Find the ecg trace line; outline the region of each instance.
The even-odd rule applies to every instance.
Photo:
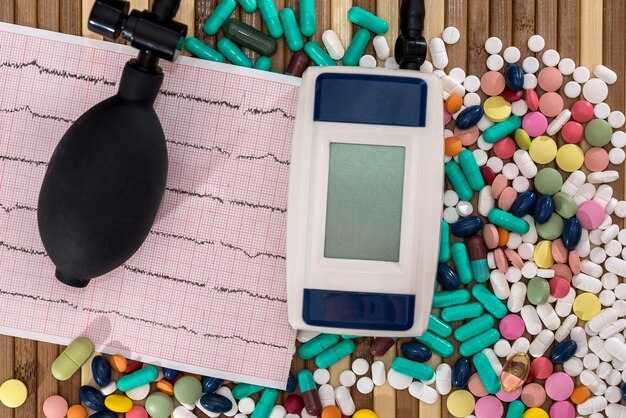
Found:
[[[96,85],[101,82],[104,85],[111,86],[115,86],[118,82],[108,80],[103,77],[98,77],[67,72],[66,70],[60,70],[40,65],[36,59],[29,62],[23,63],[18,63],[7,61],[0,63],[0,68],[7,68],[18,69],[18,70],[29,67],[34,67],[38,69],[40,74],[47,74],[64,78],[69,78],[92,83]]]
[[[106,315],[112,314],[127,320],[145,323],[151,325],[158,326],[165,329],[184,331],[193,335],[206,338],[225,339],[239,340],[248,344],[252,344],[287,350],[286,346],[256,340],[248,339],[238,334],[224,335],[205,333],[196,330],[185,325],[173,325],[148,319],[131,316],[117,310],[106,310],[87,307],[83,307],[64,299],[53,299],[40,296],[17,292],[12,292],[0,289],[0,295],[5,295],[38,301],[57,304],[66,306],[77,311]]]
[[[52,120],[58,121],[66,123],[72,123],[73,120],[65,118],[58,116],[46,114],[41,114],[33,111],[28,104],[24,106],[10,109],[0,109],[0,113],[4,113],[7,114],[24,112],[25,111],[31,114],[32,118],[36,118]]]
[[[266,205],[268,204],[253,203],[245,201],[235,199],[231,199],[226,201],[233,205],[238,206],[249,207],[255,209],[267,209],[273,212],[286,213],[287,209],[276,206]],[[227,202],[222,198],[209,193],[208,194],[195,192],[177,188],[172,188],[166,187],[166,191],[168,191],[180,195],[185,195],[193,197],[204,198],[208,198],[221,204],[225,204]]]
[[[7,214],[15,210],[25,210],[33,212],[37,212],[37,208],[17,203],[12,206],[6,206],[1,203],[0,204],[0,209],[4,210]]]

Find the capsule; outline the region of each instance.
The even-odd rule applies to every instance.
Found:
[[[523,402],[519,400],[515,400],[508,405],[508,409],[505,418],[522,418],[525,410],[525,406]]]
[[[484,386],[488,393],[493,394],[497,393],[501,389],[501,384],[497,376],[497,375],[487,357],[484,353],[477,353],[473,358],[473,363],[475,367]]]
[[[530,225],[523,219],[515,216],[498,208],[494,208],[489,212],[488,217],[489,221],[495,225],[496,225],[521,235],[528,233],[530,229]]]
[[[278,399],[279,394],[278,390],[271,388],[266,388],[257,402],[253,411],[251,418],[269,418],[272,410]]]
[[[64,381],[67,380],[74,375],[89,358],[93,352],[94,348],[90,340],[84,337],[78,337],[69,344],[60,355],[56,358],[51,367],[52,375],[58,380]]]
[[[215,35],[219,31],[223,24],[230,16],[234,11],[236,7],[236,0],[222,0],[216,7],[210,15],[206,21],[203,27],[205,33],[209,35]]]
[[[258,0],[258,8],[262,18],[267,28],[269,34],[274,38],[278,39],[283,36],[283,28],[280,21],[276,7],[273,0]]]
[[[530,359],[527,353],[519,352],[512,356],[506,363],[500,376],[502,389],[507,392],[513,392],[522,386],[527,379],[530,369]]]
[[[521,127],[521,119],[516,115],[511,115],[509,118],[502,122],[497,123],[491,126],[484,131],[483,135],[483,139],[488,143],[494,143],[512,133],[517,129]]]
[[[117,380],[117,387],[120,392],[125,392],[148,383],[150,383],[156,380],[159,373],[155,366],[147,366],[140,369],[124,376]]]
[[[185,39],[185,49],[195,56],[202,59],[218,62],[224,62],[224,56],[218,51],[194,37],[189,37]]]
[[[450,228],[448,222],[442,219],[441,224],[439,255],[439,263],[445,263],[449,261],[451,256],[450,247]]]
[[[314,41],[309,41],[304,45],[304,50],[308,56],[316,65],[321,66],[337,66],[336,62]]]
[[[239,383],[233,387],[232,392],[233,397],[238,400],[248,397],[257,393],[263,390],[265,388],[262,386],[246,383]]]
[[[318,355],[327,349],[338,343],[340,339],[339,335],[333,334],[321,334],[316,337],[301,345],[298,352],[301,358],[305,360],[309,360]]]
[[[432,352],[430,348],[423,344],[418,342],[405,342],[400,347],[402,355],[410,360],[421,362],[425,362],[429,360],[432,356]]]
[[[315,358],[315,363],[318,368],[327,368],[339,361],[343,358],[348,356],[354,352],[355,348],[355,343],[351,340],[344,340],[331,347],[320,354]]]
[[[488,314],[484,314],[468,322],[457,328],[454,332],[454,336],[457,341],[463,342],[480,334],[494,327],[494,318]]]
[[[276,52],[277,48],[276,40],[251,26],[236,19],[228,18],[222,27],[222,31],[225,37],[242,46],[248,48],[266,56],[271,56]]]
[[[301,50],[304,45],[303,39],[298,25],[294,11],[290,8],[284,8],[279,14],[280,19],[282,23],[284,29],[284,33],[287,44],[290,50],[295,52]]]
[[[260,56],[256,61],[253,68],[264,71],[269,71],[271,68],[272,62],[270,58],[266,56]]]
[[[232,64],[250,68],[252,68],[252,62],[243,52],[237,45],[227,38],[221,38],[217,43],[217,48]]]
[[[361,28],[355,34],[353,38],[351,43],[347,49],[342,60],[343,66],[358,66],[360,58],[361,58],[369,42],[371,37],[370,33],[367,29]]]
[[[444,338],[449,337],[452,333],[452,329],[450,325],[435,315],[431,313],[429,317],[429,320],[427,329],[432,332]]]
[[[238,2],[241,7],[246,13],[250,14],[255,12],[257,8],[257,1],[255,0],[238,0]]]
[[[413,361],[400,357],[396,357],[392,362],[391,368],[396,371],[410,376],[416,379],[423,380],[429,380],[433,378],[434,374],[433,368],[425,364]]]
[[[491,313],[495,317],[499,319],[503,318],[507,313],[507,309],[505,305],[491,292],[482,284],[477,284],[472,287],[472,294],[476,300],[481,303],[487,312]]]
[[[300,29],[303,36],[308,37],[313,35],[316,31],[316,23],[315,4],[315,0],[300,0]]]
[[[370,345],[369,349],[370,353],[374,356],[383,356],[393,345],[398,338],[382,337],[376,337]]]
[[[322,41],[328,53],[333,60],[341,60],[345,54],[345,50],[336,32],[331,29],[327,29],[322,35]]]
[[[447,322],[451,322],[473,318],[480,316],[484,311],[482,305],[476,302],[473,302],[465,304],[459,305],[444,308],[441,312],[441,317]]]
[[[496,328],[492,328],[476,336],[471,338],[460,345],[459,349],[462,356],[468,357],[477,353],[488,347],[494,345],[501,337],[499,332]]]
[[[473,235],[477,233],[482,228],[483,224],[481,218],[477,216],[468,216],[459,220],[452,225],[451,230],[452,234],[459,237],[468,237]]]
[[[312,373],[307,369],[302,369],[298,374],[298,380],[302,397],[306,411],[313,416],[319,416],[322,411],[322,406],[320,397],[314,381]]]
[[[308,55],[304,51],[300,51],[293,54],[287,67],[285,73],[287,75],[291,75],[297,77],[301,77],[304,71],[308,68],[310,61]]]
[[[389,27],[386,21],[368,11],[354,5],[348,12],[348,20],[353,23],[379,35],[383,35],[387,32]]]
[[[473,274],[470,262],[469,256],[466,245],[461,242],[457,242],[451,245],[451,252],[452,258],[456,268],[457,273],[460,279],[463,284],[469,284],[473,278]]]
[[[458,155],[458,160],[465,176],[471,188],[475,191],[480,191],[485,185],[484,180],[480,171],[479,167],[473,154],[471,150],[465,149]]]
[[[448,357],[452,355],[454,351],[452,344],[446,340],[436,335],[429,331],[425,331],[423,335],[414,338],[419,342],[423,344],[435,352],[443,357]]]
[[[473,275],[477,282],[482,283],[488,281],[490,272],[487,260],[487,251],[484,240],[481,236],[476,235],[470,238],[467,243],[467,247],[469,254],[470,263]]]
[[[444,166],[445,175],[458,195],[461,200],[466,201],[471,200],[473,196],[473,192],[458,163],[453,160],[449,160],[451,161],[446,162]]]
[[[470,292],[466,289],[458,289],[460,290],[435,292],[433,297],[433,301],[432,308],[439,308],[462,304],[469,302],[470,298]]]

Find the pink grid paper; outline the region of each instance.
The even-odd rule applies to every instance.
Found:
[[[36,221],[37,196],[50,154],[73,120],[96,103],[115,93],[123,64],[137,52],[123,46],[0,23],[0,333],[65,344],[81,334],[95,341],[97,349],[191,372],[280,388],[284,388],[293,354],[295,333],[287,322],[285,270],[285,236],[287,191],[291,138],[298,91],[297,79],[182,57],[177,64],[161,63],[167,76],[155,106],[166,135],[170,161],[167,188],[157,221],[143,247],[122,267],[80,289],[68,288],[53,277],[54,268],[39,239]]]

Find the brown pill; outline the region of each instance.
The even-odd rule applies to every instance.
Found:
[[[323,409],[322,406],[318,391],[316,390],[309,390],[301,394],[302,396],[306,410],[309,414],[317,417],[321,414]]]
[[[294,53],[291,59],[286,70],[286,74],[292,75],[296,77],[301,77],[303,73],[309,65],[310,61],[308,56],[302,51]]]
[[[487,258],[487,251],[484,240],[483,240],[482,236],[477,235],[470,237],[467,243],[468,253],[469,251],[469,257],[471,261],[482,260]]]
[[[386,337],[376,337],[370,346],[370,353],[374,356],[382,356],[392,347],[395,342],[394,338]]]

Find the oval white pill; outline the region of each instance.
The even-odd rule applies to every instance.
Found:
[[[328,53],[333,60],[340,60],[344,57],[345,50],[338,35],[335,31],[329,29],[324,31],[322,35],[322,41]]]
[[[376,35],[373,40],[373,45],[378,59],[385,61],[390,55],[390,50],[389,46],[385,37],[381,35]]]
[[[614,71],[603,65],[599,64],[594,67],[593,72],[594,76],[602,80],[608,84],[614,84],[617,80],[617,75]]]
[[[433,66],[438,69],[444,69],[448,64],[448,57],[445,45],[442,39],[438,38],[433,38],[430,40],[429,47],[430,53]]]
[[[376,361],[372,363],[371,368],[372,379],[373,383],[377,386],[383,386],[386,381],[386,372],[384,363],[381,361]]]

